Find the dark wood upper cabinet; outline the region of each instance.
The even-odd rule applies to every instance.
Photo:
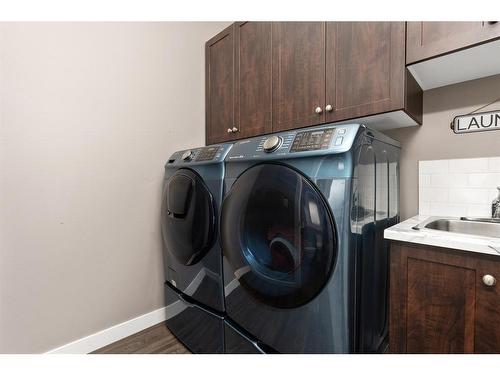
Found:
[[[432,22],[407,22],[407,57],[406,55],[407,64],[411,64],[420,61],[465,48],[500,37],[500,22],[495,21],[459,22]]]
[[[422,90],[405,66],[405,22],[237,22],[206,43],[206,144],[230,141],[275,132],[321,124],[382,114],[397,114],[389,120],[390,126],[396,126],[402,121],[406,127],[422,122]]]
[[[206,105],[206,143],[210,144],[228,141],[230,139],[228,129],[232,129],[234,125],[234,29],[231,25],[206,43],[205,51],[206,65],[205,79]]]
[[[274,22],[273,27],[273,131],[278,131],[324,123],[325,86],[325,22]]]
[[[265,133],[271,133],[272,127],[272,22],[240,22],[235,24],[234,34],[235,38],[234,58],[235,64],[235,95],[234,100],[235,116],[233,138],[243,138],[250,137]]]
[[[500,294],[498,285],[487,286],[482,280],[484,275],[492,275],[496,278],[500,277],[500,261],[496,257],[427,246],[392,242],[390,253],[390,321],[389,345],[391,353],[500,353]]]
[[[330,122],[359,117],[401,109],[405,107],[405,22],[327,22],[326,30],[326,120]]]

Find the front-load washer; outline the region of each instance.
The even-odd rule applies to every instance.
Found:
[[[223,321],[224,303],[222,273],[222,258],[218,230],[219,213],[223,192],[224,160],[232,144],[221,144],[189,150],[175,151],[166,164],[162,199],[161,222],[165,275],[165,297],[167,305],[167,318],[166,323],[171,332],[193,352],[202,353],[220,353],[224,351],[223,338]]]
[[[236,142],[226,157],[225,196],[222,207],[220,228],[223,257],[227,322],[224,326],[226,338],[226,352],[266,352],[270,349],[281,353],[332,353],[381,352],[387,347],[388,303],[388,246],[383,237],[383,229],[399,221],[399,143],[380,133],[358,124],[332,125],[289,131]]]

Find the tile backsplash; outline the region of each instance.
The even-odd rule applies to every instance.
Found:
[[[491,217],[491,204],[494,198],[498,195],[497,186],[500,186],[500,157],[487,158],[461,159],[419,161],[419,214],[424,215],[463,216],[470,216]]]

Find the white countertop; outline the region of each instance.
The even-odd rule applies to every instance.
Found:
[[[408,219],[385,230],[384,235],[385,239],[400,241],[433,246],[442,247],[473,252],[500,256],[500,239],[491,237],[478,236],[466,234],[462,234],[437,230],[423,228],[419,230],[411,229],[430,217],[420,215]]]

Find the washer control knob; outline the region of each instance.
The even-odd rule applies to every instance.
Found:
[[[188,150],[184,152],[181,157],[183,161],[188,161],[192,159],[194,155],[193,151],[189,150]]]
[[[277,136],[272,136],[268,138],[267,138],[263,145],[263,148],[265,152],[272,152],[279,148],[281,145],[283,141],[281,137]]]

